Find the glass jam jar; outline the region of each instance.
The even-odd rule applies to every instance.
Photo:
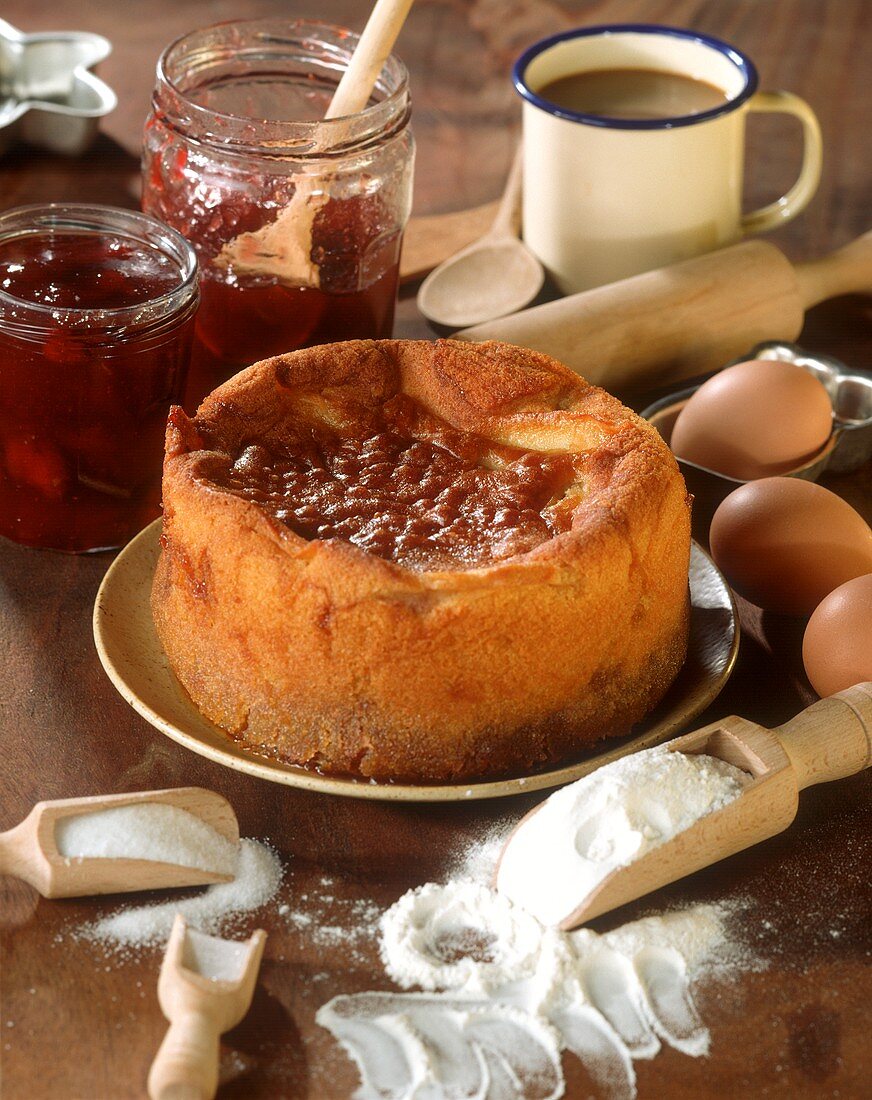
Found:
[[[168,409],[181,398],[189,359],[198,296],[196,256],[189,244],[174,231],[143,214],[105,207],[70,204],[20,207],[0,214],[0,534],[26,545],[78,552],[118,547],[159,514],[163,443]]]
[[[159,61],[152,110],[145,127],[143,208],[180,231],[197,249],[201,273],[201,297],[186,405],[190,410],[217,384],[259,359],[314,344],[347,339],[390,337],[392,330],[402,236],[410,211],[414,152],[407,70],[394,56],[387,59],[367,109],[349,117],[324,120],[326,109],[359,38],[353,33],[315,21],[262,20],[222,24],[194,32],[169,45]]]

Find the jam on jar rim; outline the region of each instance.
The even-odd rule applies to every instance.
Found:
[[[78,203],[49,203],[20,206],[0,213],[0,247],[18,239],[83,234],[108,234],[170,258],[179,274],[177,284],[171,289],[141,301],[120,306],[60,306],[19,297],[0,287],[0,306],[5,330],[19,339],[40,340],[46,326],[88,329],[90,336],[100,332],[110,339],[123,339],[126,330],[136,328],[136,341],[159,338],[179,323],[180,315],[195,312],[199,298],[197,257],[193,247],[175,230],[147,214],[115,207]]]
[[[382,97],[355,115],[314,121],[295,121],[227,113],[197,103],[189,93],[204,87],[206,72],[226,61],[263,63],[267,57],[304,64],[308,68],[318,61],[324,71],[325,85],[335,88],[361,36],[338,26],[313,20],[264,19],[219,23],[181,36],[165,48],[158,61],[153,110],[166,124],[202,144],[221,149],[225,155],[253,155],[275,159],[330,159],[382,144],[404,131],[411,113],[408,70],[394,54],[387,57],[374,89]],[[239,37],[248,34],[254,42],[250,48],[240,48]],[[313,44],[323,47],[323,57],[316,56]],[[191,74],[198,78],[196,84],[183,79]],[[210,41],[209,35],[223,40],[219,45]]]

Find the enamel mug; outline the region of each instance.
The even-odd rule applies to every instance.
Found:
[[[514,65],[513,80],[523,100],[524,181],[523,237],[564,294],[611,282],[731,244],[748,235],[778,227],[795,217],[813,197],[821,174],[822,150],[819,123],[807,103],[789,92],[759,93],[757,72],[751,61],[735,47],[694,31],[655,25],[626,24],[575,29],[541,41],[526,50]],[[544,86],[571,73],[626,69],[667,71],[703,81],[724,91],[724,103],[695,115],[641,120],[618,119],[577,112],[553,104],[538,93]],[[784,112],[800,119],[805,139],[800,177],[784,196],[760,210],[741,213],[746,118],[749,112]]]

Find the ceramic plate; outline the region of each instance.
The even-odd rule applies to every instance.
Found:
[[[405,785],[327,776],[260,756],[236,744],[200,714],[173,675],[156,634],[148,601],[159,548],[160,520],[133,539],[110,567],[98,592],[94,613],[94,634],[100,660],[112,682],[128,703],[159,731],[193,751],[223,765],[274,782],[345,796],[385,800],[444,801],[499,797],[558,786],[581,777],[605,763],[669,739],[689,724],[719,693],[733,669],[738,649],[739,633],[736,609],[726,582],[706,554],[693,543],[690,568],[691,618],[688,658],[680,674],[661,704],[627,737],[590,750],[570,764],[508,779],[441,786]]]

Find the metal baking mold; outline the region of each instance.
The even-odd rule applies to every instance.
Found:
[[[872,458],[872,375],[853,371],[837,358],[809,353],[796,344],[771,341],[757,344],[749,354],[729,365],[749,359],[767,359],[791,362],[810,372],[824,385],[831,398],[834,419],[832,445],[824,449],[828,454],[825,468],[832,472],[849,472],[857,469]]]
[[[836,358],[811,354],[797,345],[785,342],[770,341],[758,344],[746,354],[724,365],[729,366],[752,359],[765,359],[792,362],[811,373],[821,381],[830,396],[833,407],[833,430],[825,446],[809,460],[782,475],[816,481],[825,471],[846,472],[857,469],[872,458],[872,376],[852,371]],[[745,483],[678,457],[678,463],[690,491],[694,496],[694,533],[707,532],[714,511],[726,495]],[[641,415],[653,425],[668,444],[678,415],[692,395],[699,389],[698,385],[671,394],[644,409]]]
[[[87,32],[48,32],[25,34],[0,19],[0,153],[17,141],[24,141],[60,153],[79,156],[96,136],[100,118],[115,108],[117,101],[115,93],[89,70],[111,54],[111,43],[103,36]]]

